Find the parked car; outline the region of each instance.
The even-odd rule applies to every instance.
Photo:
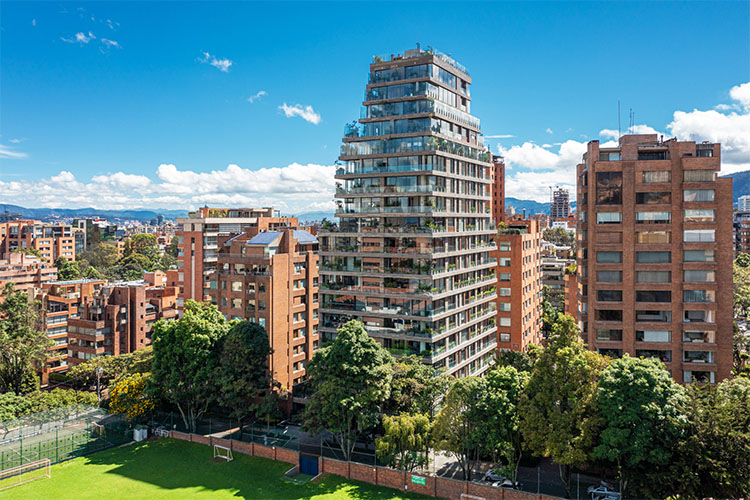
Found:
[[[592,500],[620,500],[621,496],[619,492],[614,491],[607,486],[590,486],[587,490],[587,492],[590,496]]]
[[[513,489],[518,489],[522,488],[520,483],[516,481],[515,483],[511,480],[506,478],[502,481],[498,481],[493,483],[492,485],[493,487],[497,487]]]
[[[498,473],[493,470],[489,470],[489,471],[485,473],[483,480],[489,482],[493,482],[504,481],[506,478],[502,475]]]

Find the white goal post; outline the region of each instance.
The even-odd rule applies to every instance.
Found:
[[[159,437],[169,437],[170,432],[169,430],[162,427],[159,427],[154,430],[154,435],[158,436]]]
[[[219,458],[225,459],[228,462],[234,459],[233,457],[231,449],[223,446],[218,445],[214,445],[214,459]]]
[[[46,458],[1,471],[0,472],[0,491],[12,487],[45,477],[51,478],[51,464],[50,459]]]
[[[486,500],[486,498],[484,497],[477,496],[464,493],[463,492],[460,496],[460,500]]]

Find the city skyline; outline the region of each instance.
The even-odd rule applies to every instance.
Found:
[[[358,117],[363,70],[375,54],[397,53],[420,42],[451,54],[471,70],[478,83],[473,89],[487,145],[507,159],[506,196],[546,202],[550,183],[574,189],[575,167],[589,140],[616,140],[618,97],[621,103],[621,131],[628,130],[630,108],[635,109],[635,132],[655,132],[685,140],[706,140],[722,143],[722,174],[750,169],[750,89],[746,3],[730,2],[717,4],[691,3],[674,10],[674,4],[609,3],[605,4],[468,4],[461,20],[433,4],[399,5],[403,20],[395,19],[390,9],[346,4],[285,4],[291,9],[265,4],[158,4],[138,7],[125,3],[3,4],[2,119],[0,126],[0,182],[5,202],[29,207],[162,208],[194,208],[203,204],[229,206],[275,206],[285,212],[333,211],[334,166],[344,125]],[[689,79],[670,68],[701,64],[710,57],[711,71],[692,72]],[[586,59],[613,60],[589,78],[584,71]],[[602,43],[615,21],[619,30],[638,34]],[[284,22],[285,30],[263,20],[276,16]],[[722,23],[704,22],[721,13]],[[703,37],[686,36],[699,29]],[[567,29],[577,22],[584,30]],[[200,29],[192,29],[198,16]]]

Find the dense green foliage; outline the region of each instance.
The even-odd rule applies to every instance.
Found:
[[[24,395],[18,395],[12,392],[7,392],[0,394],[0,422],[16,419],[23,416],[77,404],[98,405],[97,398],[94,393],[62,389],[54,389],[50,391],[34,391]],[[0,431],[7,431],[0,424]]]
[[[555,228],[547,228],[543,230],[542,236],[544,240],[559,246],[571,246],[575,241],[575,235],[562,227],[557,227]]]
[[[134,235],[126,239],[122,257],[118,256],[116,245],[99,242],[95,242],[85,251],[79,255],[76,263],[64,267],[67,276],[68,271],[72,276],[76,271],[71,267],[77,264],[78,277],[97,278],[106,278],[116,280],[136,280],[142,278],[143,272],[159,270],[166,270],[176,265],[176,246],[169,247],[162,253],[157,243],[157,239],[154,234],[143,233]],[[174,245],[178,244],[175,237]]]
[[[453,378],[443,374],[437,375],[432,367],[424,363],[416,355],[402,357],[392,363],[392,379],[390,396],[384,405],[384,412],[388,414],[409,413],[415,413],[424,414],[432,417],[436,414],[439,401],[446,392],[452,382]]]
[[[97,383],[96,368],[101,367],[99,381],[100,387],[106,387],[124,376],[140,373],[150,372],[153,355],[153,346],[147,346],[132,353],[115,356],[111,355],[97,357],[75,365],[70,368],[66,374],[67,382],[74,387],[81,389],[94,389]]]
[[[376,448],[377,454],[387,465],[402,470],[411,471],[418,467],[426,467],[429,463],[429,453],[431,446],[431,420],[426,414],[411,414],[405,413],[397,416],[384,415],[382,424],[384,431],[382,437],[376,439]]]

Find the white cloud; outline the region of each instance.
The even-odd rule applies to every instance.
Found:
[[[122,48],[120,44],[116,41],[104,38],[101,39],[102,44],[108,48],[112,47],[117,48]]]
[[[35,18],[33,19],[32,19],[31,23],[33,27],[37,27],[36,26],[37,23]]]
[[[304,107],[299,104],[292,106],[287,105],[285,101],[282,106],[278,106],[280,110],[282,110],[287,118],[298,116],[307,121],[316,125],[320,123],[321,119],[321,115],[314,111],[313,107],[309,105]]]
[[[78,43],[82,45],[87,44],[92,40],[97,38],[91,31],[88,31],[88,34],[81,32],[76,33],[74,36],[69,38],[61,37],[61,40],[68,43]]]
[[[0,159],[20,159],[27,158],[28,155],[26,153],[15,151],[10,147],[2,144],[0,144]],[[22,140],[17,140],[11,139],[10,142],[15,144]]]
[[[261,90],[246,100],[250,103],[254,102],[262,97],[267,95],[267,93],[265,90]]]
[[[497,139],[512,138],[516,136],[509,134],[499,134],[497,135],[485,135],[484,137],[487,139]]]
[[[738,101],[745,111],[750,111],[750,82],[747,82],[740,85],[733,87],[730,91],[730,97],[734,100]]]
[[[219,59],[212,55],[208,52],[203,52],[203,57],[199,58],[199,62],[203,63],[208,64],[218,69],[223,72],[228,72],[230,67],[233,65],[233,61],[226,58],[223,59]]]
[[[553,134],[554,133],[552,129],[550,128],[548,128],[544,131],[549,134]]]
[[[179,170],[174,164],[164,164],[157,166],[155,180],[146,176],[119,172],[94,176],[88,181],[79,181],[70,171],[62,171],[51,177],[33,181],[0,182],[4,202],[30,207],[86,207],[119,209],[140,207],[180,209],[191,209],[204,204],[219,206],[273,206],[287,213],[298,213],[307,211],[334,210],[333,196],[335,187],[334,173],[336,167],[312,164],[304,165],[294,163],[289,166],[252,170],[229,164],[225,169],[206,172]]]

